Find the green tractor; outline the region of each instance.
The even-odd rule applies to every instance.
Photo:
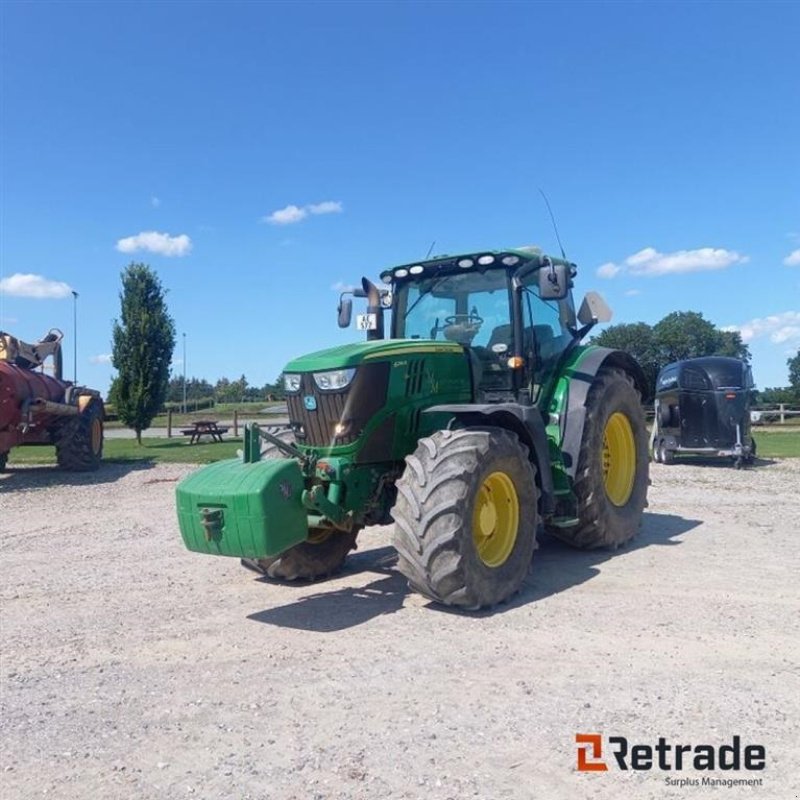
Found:
[[[646,390],[642,369],[627,353],[580,343],[595,323],[610,320],[610,311],[598,294],[588,292],[577,315],[571,294],[576,265],[530,248],[443,256],[386,270],[380,277],[389,288],[379,288],[365,278],[352,295],[366,299],[366,312],[357,316],[357,328],[366,332],[366,341],[316,352],[291,361],[284,372],[290,426],[278,432],[247,426],[242,459],[218,462],[189,475],[177,487],[178,520],[185,545],[192,551],[242,558],[243,563],[275,579],[314,579],[339,570],[364,526],[393,523],[398,567],[413,588],[434,601],[471,610],[492,606],[517,593],[530,569],[538,527],[579,548],[616,547],[631,539],[640,527],[648,485],[648,443],[640,396]],[[353,300],[343,294],[339,307],[339,326],[350,326]],[[383,335],[389,311],[389,337]]]

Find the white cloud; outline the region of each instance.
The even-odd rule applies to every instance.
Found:
[[[350,291],[352,291],[354,287],[350,284],[345,283],[342,281],[338,281],[330,286],[331,290],[340,293]]]
[[[68,284],[63,282],[50,280],[40,275],[16,273],[8,277],[0,279],[0,294],[6,294],[12,296],[39,299],[59,299],[69,296],[72,290]]]
[[[150,201],[153,208],[158,208],[161,204],[161,199],[156,196],[152,196]]]
[[[625,296],[637,296],[643,293],[638,289],[630,289],[624,292]]]
[[[338,201],[323,201],[323,202],[306,206],[308,212],[315,215],[319,215],[335,213],[342,213],[343,209],[342,203]]]
[[[719,270],[724,269],[736,263],[744,263],[748,258],[735,252],[720,248],[710,248],[706,247],[693,250],[683,250],[667,254],[660,253],[653,248],[646,248],[627,258],[625,263],[634,275],[659,275]]]
[[[616,276],[621,271],[621,267],[617,266],[612,262],[608,262],[601,265],[596,271],[597,276],[603,278],[610,279]]]
[[[276,225],[287,225],[299,222],[306,218],[308,211],[295,205],[289,205],[284,208],[273,212],[264,218],[264,221]]]
[[[749,260],[747,256],[726,249],[705,247],[691,250],[682,250],[664,254],[651,247],[647,247],[626,258],[622,264],[607,262],[597,269],[597,273],[599,277],[611,278],[624,270],[635,276],[654,276],[720,270],[737,263],[745,263]]]
[[[112,360],[112,354],[99,354],[90,357],[89,361],[94,364],[111,364]]]
[[[800,342],[800,311],[789,311],[760,318],[756,318],[740,325],[727,326],[722,330],[733,331],[739,331],[744,342],[748,342],[758,338],[767,336],[773,343],[778,344],[795,341]]]
[[[343,209],[342,203],[338,201],[324,201],[316,204],[308,204],[302,207],[292,204],[277,210],[264,217],[263,221],[275,225],[288,225],[297,223],[305,219],[309,214],[316,215],[321,215],[335,213],[342,213]]]
[[[142,250],[169,257],[186,255],[192,250],[192,243],[190,237],[185,234],[175,236],[154,231],[145,231],[133,236],[120,239],[115,246],[117,250],[124,253],[132,253]]]
[[[800,249],[795,249],[783,260],[783,264],[787,266],[800,266]]]

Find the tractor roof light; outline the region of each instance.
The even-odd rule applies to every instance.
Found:
[[[394,278],[404,278],[408,276],[409,270],[405,268],[401,268],[394,271]]]
[[[478,260],[478,264],[482,266],[486,266],[490,265],[495,262],[495,257],[490,254],[479,256]]]
[[[508,266],[513,266],[517,264],[520,260],[519,256],[513,255],[505,255],[501,260],[503,265]]]
[[[424,273],[424,267],[421,265],[415,265],[409,268],[409,273],[412,275],[418,275]]]
[[[458,261],[457,264],[458,267],[466,269],[471,268],[475,263],[473,259],[469,258],[463,258]]]
[[[392,274],[391,272],[383,272],[380,277],[383,283],[387,284],[391,284],[393,279]]]

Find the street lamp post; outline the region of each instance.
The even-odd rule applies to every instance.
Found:
[[[182,335],[183,341],[183,406],[183,413],[186,414],[187,412],[186,379],[186,334],[185,331]]]
[[[77,385],[77,299],[79,295],[76,291],[72,290],[73,302],[73,335],[74,357],[73,383]]]

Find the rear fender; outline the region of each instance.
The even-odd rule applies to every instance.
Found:
[[[632,377],[635,387],[643,398],[647,393],[647,384],[643,370],[633,357],[622,351],[596,346],[590,346],[584,350],[576,361],[566,369],[565,375],[569,381],[566,397],[565,406],[560,412],[563,417],[562,429],[563,433],[561,448],[564,464],[569,477],[575,479],[586,416],[586,403],[591,385],[602,366],[616,367]]]

